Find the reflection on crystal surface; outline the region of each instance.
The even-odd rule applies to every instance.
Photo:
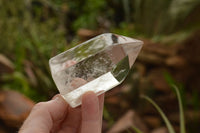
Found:
[[[104,92],[118,85],[124,80],[133,64],[142,46],[142,42],[141,41],[126,37],[109,33],[107,33],[98,36],[83,43],[50,59],[49,63],[50,65],[52,76],[58,89],[67,102],[73,107],[75,107],[81,104],[81,95],[87,91],[91,90],[99,95]]]

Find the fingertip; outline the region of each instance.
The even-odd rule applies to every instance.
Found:
[[[53,100],[48,101],[47,104],[48,111],[49,111],[54,121],[58,121],[62,119],[63,119],[63,116],[64,118],[66,114],[69,106],[68,104],[60,94],[55,95],[52,99]]]
[[[90,91],[88,92],[86,92],[82,97],[82,110],[84,114],[84,112],[88,114],[93,114],[97,113],[98,115],[99,111],[99,101],[97,96],[94,92]]]
[[[103,102],[104,101],[105,93],[103,93],[98,96],[100,102]]]
[[[82,112],[82,124],[81,131],[83,132],[92,133],[96,132],[96,133],[101,131],[101,123],[100,125],[101,121],[100,116],[99,103],[99,99],[97,95],[93,92],[89,91],[90,92],[86,92],[82,97],[82,108],[81,106]],[[87,127],[92,127],[90,128]]]
[[[98,96],[99,101],[99,105],[100,111],[101,113],[103,111],[104,101],[105,93],[102,94]]]
[[[68,105],[66,101],[64,99],[60,94],[56,94],[52,99],[51,101],[61,102],[62,104],[67,105]]]
[[[87,91],[89,92],[84,93],[82,97],[82,102],[90,102],[92,100],[97,99],[97,98],[96,94],[92,91]]]
[[[53,100],[57,99],[55,98],[62,96],[59,94],[57,94],[53,96],[52,99]]]

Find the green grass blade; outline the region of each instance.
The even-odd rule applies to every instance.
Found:
[[[141,133],[143,132],[139,129],[133,126],[132,125],[132,129],[137,133]]]
[[[183,106],[181,95],[179,90],[176,85],[172,85],[172,86],[174,89],[176,93],[178,99],[180,114],[179,112],[180,116],[180,133],[185,133],[186,132],[185,123],[184,115]]]
[[[153,105],[157,110],[160,114],[164,121],[169,131],[169,133],[175,133],[174,129],[171,124],[170,122],[164,113],[158,105],[150,98],[148,96],[142,95],[141,97],[145,99]]]
[[[113,119],[111,114],[109,112],[105,104],[103,111],[103,115],[104,119],[108,121],[108,126],[111,127],[113,125],[114,121],[114,119]]]

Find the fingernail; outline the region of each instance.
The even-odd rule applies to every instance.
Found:
[[[51,99],[54,100],[55,100],[59,98],[59,94],[57,94]]]
[[[56,102],[61,103],[67,104],[67,103],[64,99],[60,94],[55,95],[52,99],[52,100]]]
[[[89,103],[94,100],[96,99],[96,95],[93,91],[89,91],[87,92],[84,94],[83,94],[82,98],[82,102],[84,99],[84,102]]]

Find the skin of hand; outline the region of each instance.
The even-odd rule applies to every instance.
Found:
[[[35,105],[32,110],[28,117],[23,124],[19,132],[20,133],[101,133],[102,123],[102,118],[104,99],[104,94],[98,96],[93,92],[86,92],[82,97],[82,105],[76,108],[71,108],[66,102],[59,94],[55,96],[52,100],[45,102],[41,102]]]

